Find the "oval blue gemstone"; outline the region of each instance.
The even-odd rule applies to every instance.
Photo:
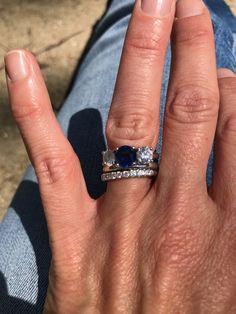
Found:
[[[119,148],[115,153],[116,162],[120,165],[119,166],[126,169],[130,167],[136,160],[136,158],[137,150],[129,146],[123,146]]]

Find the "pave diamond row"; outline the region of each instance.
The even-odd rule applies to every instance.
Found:
[[[148,169],[138,169],[140,170],[131,169],[129,170],[125,171],[119,171],[106,173],[102,174],[101,178],[103,182],[108,181],[120,179],[134,178],[151,177],[158,175],[156,170]]]

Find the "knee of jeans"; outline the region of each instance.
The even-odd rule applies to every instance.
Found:
[[[211,14],[213,26],[215,37],[216,52],[217,62],[217,67],[220,68],[227,68],[233,71],[234,72],[236,72],[236,61],[234,53],[234,49],[236,48],[233,34],[227,24],[219,17],[214,13],[212,11]]]

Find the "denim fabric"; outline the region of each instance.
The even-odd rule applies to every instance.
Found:
[[[224,0],[205,0],[205,2],[213,12],[221,18],[230,28],[233,33],[236,33],[236,28],[235,17],[229,6],[228,6]]]
[[[105,192],[106,185],[100,181],[101,167],[101,152],[106,146],[104,134],[104,129],[111,101],[125,34],[133,6],[133,0],[113,0],[110,5],[106,14],[96,28],[88,50],[74,78],[73,86],[67,98],[58,115],[58,120],[79,158],[81,162],[89,192],[92,197],[97,198]],[[27,172],[17,191],[9,209],[0,227],[0,313],[28,313],[41,313],[44,302],[48,284],[48,274],[51,256],[48,240],[48,233],[35,175],[31,166]],[[235,59],[232,52],[233,40],[231,32],[216,16],[212,15],[215,32],[217,55],[217,67],[225,67],[236,71]],[[158,149],[161,153],[161,144],[163,120],[171,57],[170,46],[167,53],[162,89],[161,106],[161,129]],[[211,157],[208,168],[207,179],[210,184],[213,155]]]

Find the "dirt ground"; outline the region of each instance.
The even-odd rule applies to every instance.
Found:
[[[225,0],[225,2],[231,7],[232,13],[233,11],[236,16],[236,0]]]
[[[37,0],[33,1],[29,0],[1,0],[0,5],[0,33],[1,37],[0,48],[0,222],[29,161],[26,155],[24,147],[16,127],[12,119],[9,109],[5,81],[3,58],[4,54],[11,49],[22,47],[29,49],[36,54],[41,66],[49,91],[54,108],[58,108],[62,101],[73,71],[80,55],[91,33],[91,28],[104,11],[106,0]],[[236,13],[236,0],[226,0],[232,9]]]

